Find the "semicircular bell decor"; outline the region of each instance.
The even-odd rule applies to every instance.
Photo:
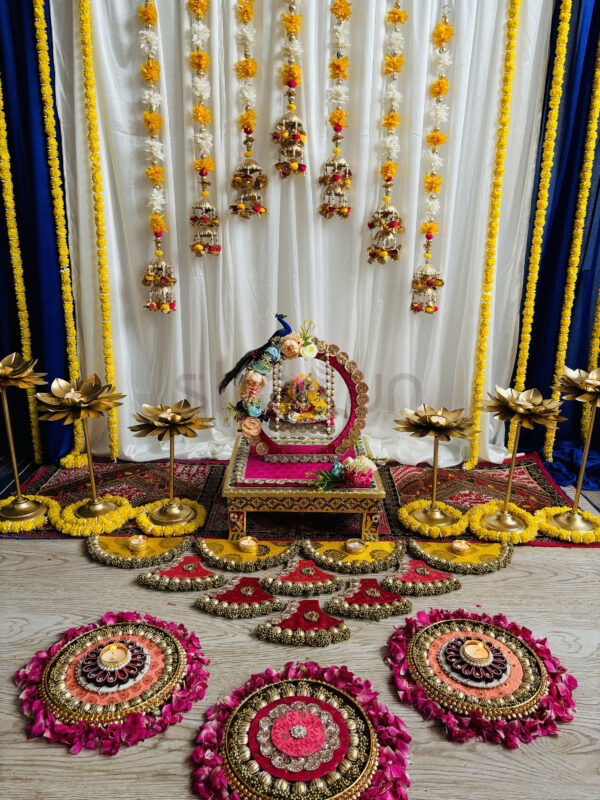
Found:
[[[356,577],[351,579],[346,590],[340,594],[326,602],[325,607],[327,611],[346,617],[374,620],[380,620],[391,616],[411,612],[412,606],[410,602],[385,588],[374,578],[362,578]]]
[[[528,629],[509,621],[501,614],[491,617],[485,614],[433,609],[405,622],[404,626],[398,627],[388,642],[389,654],[386,661],[392,670],[400,701],[414,705],[427,719],[439,719],[450,741],[464,742],[472,738],[499,743],[514,748],[537,737],[559,733],[556,722],[572,720],[575,707],[571,693],[578,683],[551,653],[544,639],[536,640]]]
[[[325,613],[317,600],[309,599],[289,601],[283,614],[270,619],[258,626],[255,632],[259,639],[276,643],[289,645],[321,647],[340,642],[350,638],[351,632],[344,622]]]
[[[600,516],[580,511],[579,504],[586,465],[589,453],[597,408],[600,404],[600,368],[588,372],[580,369],[574,370],[564,367],[563,376],[557,376],[553,390],[561,393],[565,399],[589,405],[589,422],[583,450],[575,494],[572,507],[552,507],[541,509],[535,516],[543,533],[553,538],[580,543],[591,543],[600,540]]]
[[[87,540],[88,553],[92,559],[108,566],[129,569],[147,568],[169,562],[189,549],[192,543],[190,537],[148,537],[142,534],[137,534],[133,536],[117,536],[92,534]]]
[[[200,591],[221,586],[226,580],[223,576],[219,575],[204,568],[200,559],[197,555],[186,554],[164,568],[156,569],[140,574],[137,579],[141,585],[158,590],[183,591]],[[156,541],[165,541],[163,538]]]
[[[237,576],[229,579],[225,585],[211,590],[197,600],[194,605],[205,612],[232,619],[245,619],[281,611],[286,608],[286,602],[276,597],[261,587],[259,577],[249,576]]]
[[[277,594],[296,596],[304,595],[304,596],[325,594],[338,591],[344,587],[345,582],[342,578],[320,570],[312,560],[296,557],[289,562],[279,575],[266,577],[261,580],[262,587]]]
[[[23,712],[32,719],[27,734],[31,738],[42,736],[48,741],[65,743],[75,755],[83,749],[97,749],[104,755],[113,755],[123,746],[131,746],[165,731],[181,720],[181,712],[188,712],[205,694],[209,674],[206,668],[209,664],[194,633],[187,631],[182,625],[164,621],[149,615],[143,617],[134,612],[108,612],[99,621],[66,630],[52,647],[37,652],[31,661],[15,674],[15,681],[20,690]]]
[[[199,407],[192,407],[186,399],[169,406],[163,404],[156,406],[143,404],[140,412],[133,415],[139,424],[130,426],[136,437],[155,436],[161,441],[168,438],[170,446],[169,483],[169,496],[167,500],[149,504],[139,509],[136,518],[136,523],[144,533],[163,536],[189,533],[204,524],[206,513],[204,507],[192,500],[174,498],[174,439],[179,434],[191,439],[197,436],[196,431],[210,428],[213,418],[198,417]]]
[[[486,574],[504,568],[510,564],[513,555],[514,547],[510,542],[485,542],[457,540],[450,542],[428,541],[421,541],[414,539],[409,539],[407,546],[409,553],[415,558],[421,560],[436,570],[440,569],[459,574]]]
[[[126,396],[116,392],[111,384],[103,385],[98,375],[93,374],[84,379],[81,378],[73,382],[57,378],[52,382],[49,393],[36,393],[41,413],[40,419],[50,421],[63,420],[64,425],[71,424],[81,419],[85,442],[89,468],[91,499],[76,502],[62,509],[59,515],[53,515],[51,521],[60,532],[76,536],[88,536],[94,533],[108,533],[118,529],[133,516],[134,512],[128,501],[124,498],[110,495],[98,496],[96,487],[88,427],[88,419],[95,419],[103,417],[105,413],[122,404],[120,400]]]
[[[45,373],[35,371],[37,359],[25,360],[19,353],[12,353],[0,360],[0,392],[16,492],[0,502],[0,532],[15,533],[27,530],[34,530],[42,528],[47,518],[49,504],[56,503],[49,498],[22,494],[7,397],[7,390],[12,387],[30,390],[35,386],[45,384]]]
[[[353,574],[378,573],[395,567],[405,551],[406,546],[403,541],[388,541],[366,542],[354,539],[350,539],[345,542],[308,540],[303,540],[300,544],[302,550],[306,557],[311,559],[317,566],[344,574]]]
[[[491,412],[496,419],[515,423],[515,434],[504,502],[492,501],[486,504],[473,507],[469,513],[469,525],[473,533],[480,538],[495,541],[510,541],[514,544],[524,543],[534,538],[537,534],[538,524],[534,517],[510,502],[510,497],[518,447],[518,443],[521,427],[533,429],[535,424],[550,426],[565,418],[558,415],[560,402],[552,399],[544,399],[540,391],[536,389],[521,391],[496,385],[494,394],[488,394],[490,399],[481,401],[481,410]]]
[[[424,561],[405,557],[401,562],[396,573],[384,577],[380,584],[388,591],[403,595],[428,596],[442,594],[463,588],[461,582],[450,573],[437,570],[430,567]]]
[[[442,502],[437,499],[438,451],[439,440],[448,442],[452,438],[469,438],[472,433],[472,419],[466,415],[464,409],[449,410],[444,407],[436,408],[422,403],[416,410],[403,409],[401,413],[406,417],[401,420],[395,420],[399,431],[410,433],[411,437],[434,436],[433,457],[433,480],[431,501],[415,501],[400,508],[398,512],[399,521],[410,530],[432,538],[443,536],[458,536],[467,528],[468,518],[457,509]]]
[[[343,800],[391,797],[405,800],[410,737],[402,720],[394,716],[380,701],[369,681],[363,681],[344,667],[330,666],[324,668],[313,662],[299,663],[288,662],[280,672],[269,670],[252,676],[247,683],[231,692],[226,701],[220,701],[208,709],[206,722],[200,729],[190,761],[193,765],[192,792],[204,798],[233,797],[275,800],[304,797],[314,800]]]

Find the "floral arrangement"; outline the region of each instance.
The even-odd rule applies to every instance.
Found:
[[[468,525],[468,516],[452,506],[436,499],[436,506],[453,519],[451,523],[443,526],[431,525],[425,522],[420,521],[413,516],[414,511],[428,509],[431,505],[431,499],[421,499],[402,506],[398,511],[398,519],[404,527],[413,532],[433,539],[459,536],[465,531]]]
[[[566,272],[563,301],[558,334],[558,343],[555,361],[554,374],[561,375],[566,362],[567,348],[578,273],[593,170],[600,114],[600,48],[596,54],[595,69],[593,78],[581,170],[580,171],[578,192],[573,225],[568,264]],[[556,424],[547,428],[544,447],[545,460],[553,461],[553,449],[556,432]],[[552,399],[558,399],[558,390],[554,389]]]
[[[514,384],[516,391],[522,391],[525,386],[535,305],[536,292],[545,226],[558,120],[562,97],[565,69],[565,62],[569,33],[572,4],[572,0],[562,0],[560,7],[550,92],[542,150],[541,165],[528,268],[522,314],[520,338]],[[516,425],[511,423],[507,445],[509,452],[513,449]]]
[[[499,108],[494,163],[494,174],[491,187],[485,255],[480,303],[477,342],[472,383],[471,402],[471,410],[474,432],[471,438],[469,459],[465,464],[465,469],[472,469],[478,463],[481,416],[480,402],[484,391],[488,341],[497,250],[498,228],[502,195],[504,167],[506,159],[507,143],[510,124],[510,114],[515,67],[515,53],[519,22],[521,0],[510,0],[506,29],[502,86]]]
[[[235,8],[238,26],[236,40],[243,57],[235,63],[234,69],[238,82],[238,98],[240,109],[238,124],[244,135],[244,160],[235,171],[232,178],[231,186],[239,192],[239,197],[230,207],[231,213],[243,218],[262,217],[267,213],[261,190],[269,183],[266,174],[253,158],[253,135],[256,125],[256,79],[258,67],[255,55],[256,31],[253,21],[254,15],[254,0],[238,0]]]
[[[341,461],[335,460],[329,470],[318,470],[314,473],[315,477],[308,482],[315,484],[321,490],[328,490],[340,485],[346,485],[356,488],[369,488],[372,484],[377,467],[366,455],[361,455],[354,458],[349,457]]]
[[[421,611],[413,618],[406,619],[404,626],[398,626],[388,642],[389,653],[386,662],[392,671],[400,702],[413,704],[424,718],[439,720],[449,741],[462,743],[472,739],[494,742],[513,749],[538,737],[559,734],[559,729],[556,723],[572,721],[575,708],[572,692],[577,686],[577,681],[566,670],[548,648],[545,639],[535,639],[530,630],[508,620],[503,614],[491,615],[474,613],[461,609],[454,611],[433,609],[428,612]],[[521,639],[543,663],[548,673],[548,688],[535,711],[512,720],[486,719],[478,710],[459,715],[442,707],[425,689],[413,681],[408,673],[409,642],[421,628],[440,621],[453,619],[470,620],[494,625]]]
[[[174,503],[192,508],[195,512],[195,516],[188,522],[169,525],[162,525],[154,523],[150,517],[153,511],[165,506],[165,500],[159,500],[148,504],[139,509],[134,510],[136,525],[143,533],[154,536],[181,536],[192,532],[204,525],[206,518],[206,510],[204,506],[188,498],[176,498],[172,499]]]
[[[189,248],[196,257],[202,257],[207,254],[217,256],[222,252],[219,237],[219,215],[210,199],[210,186],[209,173],[214,171],[213,135],[210,129],[212,117],[208,103],[211,93],[211,85],[208,75],[211,62],[211,57],[208,51],[208,43],[210,39],[210,27],[203,21],[210,8],[210,0],[188,0],[187,6],[192,18],[191,29],[191,49],[187,58],[192,74],[192,93],[193,97],[192,120],[194,128],[192,135],[193,147],[195,154],[193,166],[200,184],[200,199],[193,203],[190,221],[195,233]]]
[[[21,253],[16,216],[14,195],[7,138],[7,131],[4,111],[2,85],[0,81],[0,181],[2,185],[2,194],[5,213],[5,218],[10,254],[19,323],[22,356],[25,361],[30,361],[32,356],[31,347],[31,336],[27,306]],[[30,385],[27,389],[30,422],[34,452],[35,463],[42,463],[42,447],[39,428],[39,422],[36,408],[34,387]]]
[[[40,495],[31,495],[23,494],[23,499],[43,504],[43,511],[39,516],[28,519],[2,519],[0,522],[0,533],[12,533],[16,534],[36,530],[41,530],[52,512],[53,519],[60,515],[60,506],[56,501],[49,497]],[[10,497],[0,500],[0,508],[7,506],[14,502],[14,497]]]
[[[38,651],[27,665],[15,673],[14,680],[20,691],[23,712],[32,719],[28,727],[28,738],[43,737],[49,741],[67,744],[72,754],[77,754],[84,750],[99,750],[102,755],[114,755],[123,746],[132,746],[166,731],[168,727],[181,721],[184,713],[190,711],[194,703],[204,698],[209,674],[206,668],[210,662],[203,653],[198,638],[182,625],[164,621],[150,615],[142,616],[134,612],[109,612],[102,617],[99,622],[68,629],[49,649]],[[154,713],[131,713],[121,722],[98,725],[81,721],[69,724],[59,721],[44,702],[41,687],[44,670],[56,653],[76,638],[103,625],[119,623],[146,623],[163,629],[177,639],[185,651],[187,666],[183,680],[174,690],[170,698]]]
[[[66,215],[58,149],[53,91],[50,69],[50,61],[44,0],[33,0],[34,20],[44,126],[47,150],[50,183],[54,215],[65,334],[68,373],[71,381],[76,380],[80,373],[80,368],[77,349],[77,334],[74,313],[74,304],[71,278],[70,259],[66,223]],[[73,428],[73,447],[71,452],[60,460],[61,466],[68,469],[84,467],[86,463],[86,455],[82,453],[84,444],[81,424],[76,423]]]
[[[572,543],[581,544],[590,544],[596,542],[600,542],[600,517],[589,512],[578,510],[579,516],[587,522],[591,523],[595,526],[593,530],[589,531],[573,530],[556,526],[556,524],[550,524],[548,520],[554,518],[559,515],[573,513],[574,507],[569,506],[561,507],[546,507],[538,510],[534,516],[538,526],[538,530],[549,537]]]
[[[500,531],[485,527],[481,524],[484,517],[490,514],[494,514],[504,509],[504,501],[494,500],[487,503],[473,506],[465,516],[468,520],[470,530],[479,538],[483,540],[497,542],[510,542],[514,544],[523,544],[532,540],[537,536],[540,520],[511,502],[507,504],[507,511],[525,526],[524,530],[514,530]]]
[[[190,760],[193,767],[192,792],[205,800],[221,800],[230,794],[223,762],[222,750],[227,722],[234,711],[245,698],[264,686],[284,680],[304,679],[324,681],[341,690],[360,703],[372,725],[379,744],[379,755],[378,762],[369,787],[360,796],[361,800],[407,800],[406,790],[410,783],[407,774],[410,737],[402,720],[391,713],[379,699],[370,682],[361,680],[345,667],[331,666],[324,668],[313,662],[298,663],[288,662],[279,673],[267,668],[265,672],[255,674],[243,685],[208,709],[205,722],[200,729]]]
[[[349,103],[349,94],[344,82],[348,79],[349,57],[345,52],[349,47],[350,20],[352,12],[351,3],[346,0],[332,0],[329,11],[336,20],[331,28],[331,53],[329,65],[330,84],[328,95],[330,105],[329,122],[333,130],[332,140],[333,144],[332,155],[323,166],[319,184],[324,187],[323,199],[318,212],[327,220],[335,215],[343,219],[347,219],[351,210],[348,198],[352,175],[349,165],[341,155],[341,142],[343,138],[343,129],[348,127],[348,112],[342,107]]]
[[[50,506],[48,510],[48,519],[52,526],[61,533],[79,537],[88,537],[94,534],[110,533],[119,529],[135,516],[136,512],[127,499],[116,495],[107,494],[101,495],[99,499],[107,503],[113,503],[117,508],[104,514],[100,517],[80,517],[77,513],[78,509],[89,503],[89,500],[81,500],[66,506],[62,511],[58,504]]]
[[[287,98],[287,110],[279,120],[272,134],[272,140],[279,145],[279,157],[275,166],[281,178],[302,174],[306,171],[306,165],[303,161],[303,151],[306,140],[306,133],[302,121],[295,113],[296,90],[302,80],[302,70],[299,63],[302,53],[302,47],[298,37],[302,26],[302,16],[297,13],[297,0],[284,0],[289,12],[281,14],[282,31],[284,35],[282,49],[284,61],[280,70],[281,82]]]
[[[437,22],[432,35],[433,52],[438,62],[437,76],[428,89],[433,102],[431,112],[433,126],[426,135],[428,170],[424,175],[423,182],[426,198],[425,202],[426,218],[421,225],[420,231],[424,238],[424,264],[417,268],[412,280],[412,295],[411,310],[416,313],[423,311],[427,314],[433,314],[438,310],[437,290],[445,284],[439,272],[431,264],[431,253],[434,235],[438,234],[439,227],[435,219],[440,207],[438,196],[442,188],[443,178],[439,173],[443,163],[439,150],[447,141],[447,136],[440,127],[448,121],[448,110],[443,101],[449,90],[449,83],[446,72],[452,61],[451,55],[446,46],[455,33],[453,27],[448,21],[448,14],[443,9],[441,19]]]
[[[391,192],[398,166],[396,159],[400,151],[400,140],[396,131],[401,121],[399,111],[402,100],[402,94],[399,89],[399,76],[404,66],[404,38],[401,27],[408,19],[408,13],[401,8],[400,0],[396,0],[394,7],[387,12],[385,20],[388,27],[384,44],[384,56],[382,65],[384,80],[382,103],[384,111],[381,123],[384,132],[381,147],[380,173],[384,195],[381,203],[372,215],[367,224],[368,229],[374,231],[368,250],[368,262],[387,263],[389,259],[398,260],[401,248],[399,236],[404,232],[402,220],[397,210],[391,203]]]

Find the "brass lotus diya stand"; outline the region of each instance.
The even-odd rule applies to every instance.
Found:
[[[509,509],[509,505],[513,479],[521,427],[521,423],[517,422],[515,432],[514,443],[506,489],[502,508],[495,512],[487,514],[483,516],[480,523],[484,528],[497,531],[523,531],[526,527],[525,523],[512,513]]]
[[[174,496],[174,436],[170,440],[169,490],[169,499],[161,506],[149,515],[153,523],[165,526],[186,523],[190,522],[196,515],[194,508],[175,501]]]
[[[116,504],[106,500],[98,498],[94,473],[93,461],[90,444],[88,427],[86,418],[81,419],[90,476],[90,485],[92,498],[74,511],[75,515],[81,518],[87,518],[91,519],[96,518],[117,510]]]
[[[452,517],[441,508],[437,503],[438,460],[438,454],[439,438],[434,435],[433,454],[433,468],[432,491],[431,504],[422,509],[417,509],[412,512],[412,516],[419,521],[431,526],[444,526],[454,523]]]

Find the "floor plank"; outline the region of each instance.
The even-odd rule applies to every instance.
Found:
[[[363,678],[369,678],[391,709],[404,719],[413,738],[410,800],[462,800],[482,796],[489,800],[593,800],[598,797],[600,751],[598,719],[600,636],[598,625],[598,550],[517,547],[511,567],[488,576],[463,576],[463,590],[440,598],[413,598],[414,611],[436,606],[500,613],[531,628],[536,636],[547,636],[551,648],[580,683],[575,695],[578,708],[574,722],[563,726],[560,736],[535,741],[515,751],[484,743],[451,744],[440,734],[439,729],[396,700],[382,656],[395,621],[369,622],[349,621],[354,635],[349,641],[323,649],[285,647],[257,641],[251,635],[257,620],[234,622],[210,617],[191,607],[195,595],[156,592],[137,585],[134,572],[105,567],[87,559],[83,541],[3,541],[0,562],[1,597],[4,612],[0,627],[0,729],[1,759],[0,796],[9,800],[96,800],[99,796],[128,800],[190,797],[188,757],[205,708],[246,680],[252,672],[281,666],[288,660],[315,660],[322,664],[345,664]],[[99,618],[107,610],[134,610],[181,622],[196,631],[212,664],[207,696],[182,722],[163,735],[106,759],[91,751],[72,757],[63,746],[25,739],[25,724],[11,675],[37,651],[52,643],[63,629]]]

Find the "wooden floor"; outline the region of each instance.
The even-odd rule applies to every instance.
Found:
[[[414,598],[413,610],[437,606],[503,614],[531,628],[538,637],[547,637],[551,648],[580,683],[575,695],[578,709],[574,722],[563,726],[560,736],[541,739],[513,751],[492,744],[474,743],[450,744],[436,726],[396,700],[383,659],[394,622],[349,621],[354,635],[349,641],[322,649],[285,647],[257,641],[250,634],[258,621],[235,622],[210,617],[191,607],[195,595],[157,592],[138,586],[131,571],[105,567],[88,559],[82,541],[1,541],[0,581],[3,612],[0,630],[1,796],[5,800],[131,800],[189,798],[190,770],[188,758],[206,706],[244,682],[252,672],[281,667],[287,660],[316,660],[322,664],[345,664],[363,678],[370,678],[386,704],[405,721],[412,737],[411,800],[470,800],[478,797],[487,800],[592,800],[600,797],[600,701],[600,637],[598,621],[600,550],[517,547],[511,567],[487,576],[463,576],[463,590],[437,598]],[[11,675],[37,651],[51,644],[63,629],[97,619],[108,610],[134,610],[181,622],[196,631],[211,662],[208,694],[181,723],[163,735],[107,758],[90,751],[72,757],[63,746],[25,738],[25,724]]]

